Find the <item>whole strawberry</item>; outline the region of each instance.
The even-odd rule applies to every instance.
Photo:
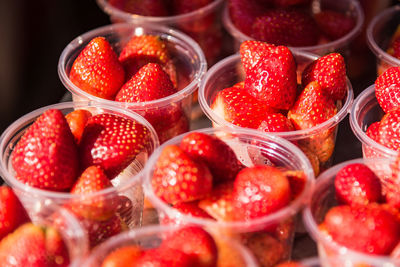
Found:
[[[17,144],[12,154],[12,165],[16,174],[16,178],[22,182],[31,186],[47,190],[62,191],[71,188],[78,175],[78,159],[77,148],[72,134],[64,115],[58,110],[52,109],[44,112],[26,131]]]
[[[378,135],[378,142],[383,145],[393,150],[400,151],[400,140],[398,137],[400,133],[400,105],[390,110],[381,120],[379,124]]]
[[[333,40],[339,39],[347,34],[354,28],[356,23],[354,18],[346,15],[346,14],[338,12],[331,10],[324,10],[314,15],[315,19],[321,32]]]
[[[113,99],[117,92],[124,83],[125,75],[124,69],[118,60],[118,58],[108,41],[103,37],[96,37],[90,41],[88,45],[84,48],[75,60],[71,68],[69,76],[71,82],[84,91],[98,97],[106,99]]]
[[[375,82],[375,94],[379,104],[385,113],[387,113],[391,110],[399,106],[400,106],[400,67],[392,67],[388,69],[383,73],[379,76]]]

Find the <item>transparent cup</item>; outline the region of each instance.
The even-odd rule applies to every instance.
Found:
[[[366,89],[355,99],[352,107],[350,113],[350,125],[354,134],[360,141],[362,145],[363,157],[367,158],[386,157],[384,158],[393,157],[397,157],[398,152],[382,145],[367,136],[366,131],[372,123],[380,121],[385,113],[381,108],[376,98],[375,93],[375,85],[372,85]]]
[[[314,174],[310,162],[301,150],[289,142],[281,138],[249,129],[229,128],[208,128],[195,131],[211,135],[219,138],[230,146],[235,152],[237,157],[245,166],[268,165],[273,164],[290,171],[300,171],[306,178],[304,189],[289,205],[266,216],[247,221],[236,221],[228,222],[194,217],[186,214],[182,214],[155,195],[151,182],[156,162],[165,146],[180,143],[185,134],[176,137],[168,141],[154,152],[146,165],[144,175],[144,184],[145,194],[158,212],[159,222],[167,218],[178,224],[190,224],[201,225],[210,230],[219,232],[237,239],[253,253],[261,266],[273,266],[278,263],[289,259],[293,245],[293,241],[296,225],[296,216],[308,200],[314,183]]]
[[[381,266],[386,266],[390,267],[399,266],[399,262],[397,262],[391,258],[386,256],[370,255],[347,248],[337,243],[319,230],[318,226],[324,219],[325,215],[331,207],[336,206],[334,181],[337,173],[340,169],[350,164],[357,163],[362,163],[369,167],[382,181],[392,173],[391,165],[394,163],[392,159],[379,158],[363,159],[358,158],[338,164],[332,167],[320,175],[317,179],[314,191],[311,198],[311,201],[303,211],[303,219],[306,229],[317,244],[320,259],[323,266],[347,266],[351,267],[360,266],[376,267]]]
[[[97,0],[97,3],[104,12],[110,16],[110,20],[114,23],[125,22],[130,22],[148,24],[156,24],[163,25],[177,29],[187,34],[197,42],[203,50],[209,66],[218,61],[218,59],[222,56],[223,40],[223,36],[221,18],[221,12],[224,0],[214,0],[209,4],[201,8],[188,13],[178,15],[154,17],[155,16],[144,16],[127,12],[120,9],[110,4],[108,0]]]
[[[343,103],[337,101],[338,112],[335,116],[317,126],[308,129],[285,132],[269,133],[296,143],[308,156],[313,164],[315,176],[321,171],[331,166],[338,127],[339,123],[345,118],[350,109],[353,99],[353,92],[351,84],[347,79],[347,95]],[[239,54],[235,54],[221,61],[213,66],[206,74],[200,85],[199,94],[199,102],[203,111],[212,122],[214,126],[224,126],[238,128],[238,126],[228,122],[211,109],[211,105],[218,92],[224,89],[232,86],[236,83],[244,80],[244,72]],[[303,52],[292,51],[298,66],[298,77],[301,77],[301,73],[305,66],[317,58],[315,55]]]
[[[123,23],[101,27],[88,32],[76,38],[65,48],[60,57],[58,65],[58,72],[61,80],[66,87],[72,94],[73,101],[94,101],[100,103],[104,103],[133,111],[145,117],[154,127],[159,137],[161,143],[177,135],[189,130],[193,94],[196,90],[200,81],[206,72],[207,66],[203,53],[199,46],[188,36],[178,31],[160,25]],[[105,37],[110,43],[118,55],[132,36],[156,35],[166,42],[167,48],[176,67],[178,76],[178,92],[167,97],[156,100],[136,103],[127,103],[108,100],[94,96],[84,91],[71,82],[69,75],[72,65],[74,61],[81,51],[94,37],[101,36]]]
[[[391,67],[400,66],[400,60],[390,55],[386,52],[392,37],[400,23],[400,8],[399,4],[384,10],[376,16],[373,19],[368,26],[366,34],[367,38],[367,42],[372,52],[375,54],[377,63],[377,76],[381,75],[384,71]]]
[[[63,207],[73,212],[81,222],[87,231],[92,246],[106,239],[108,233],[100,234],[96,232],[103,227],[109,227],[113,226],[116,232],[141,225],[144,197],[139,174],[150,155],[158,145],[157,136],[153,128],[144,118],[137,114],[111,105],[88,102],[65,102],[40,108],[18,119],[7,128],[0,137],[0,170],[4,179],[13,189],[30,216],[35,221],[49,216],[49,207]],[[12,152],[19,140],[26,130],[42,113],[49,109],[59,109],[64,115],[77,109],[88,109],[93,115],[103,113],[112,114],[134,120],[145,126],[149,132],[148,142],[143,149],[136,157],[130,165],[111,181],[114,186],[94,193],[81,195],[64,192],[58,192],[41,189],[30,186],[17,179],[11,163]],[[86,214],[101,214],[104,210],[103,205],[92,205],[100,200],[111,204],[106,206],[107,210],[111,215],[106,218],[97,218],[100,216],[92,216]]]
[[[353,29],[343,37],[329,42],[313,46],[295,47],[290,47],[294,50],[313,53],[322,56],[332,52],[338,52],[345,56],[346,56],[350,53],[348,45],[361,32],[364,19],[364,14],[361,6],[357,0],[338,0],[334,1],[328,0],[320,0],[318,1],[312,1],[310,7],[311,13],[317,13],[328,8],[335,11],[342,12],[355,18],[356,23]],[[238,50],[242,42],[254,39],[239,30],[234,24],[230,18],[228,6],[225,6],[223,13],[223,23],[225,28],[234,39],[236,51]]]
[[[126,232],[112,238],[91,252],[90,256],[82,264],[83,267],[95,267],[100,266],[106,257],[112,252],[119,248],[132,245],[138,245],[145,250],[159,247],[163,239],[167,236],[173,235],[175,231],[181,229],[181,227],[173,226],[165,226],[155,225],[153,226],[148,226]],[[258,266],[252,254],[244,247],[235,241],[226,237],[210,232],[217,244],[218,251],[220,250],[222,245],[229,247],[229,251],[236,261],[235,267],[254,267]],[[224,261],[224,258],[218,258],[217,266]],[[222,248],[226,250],[226,247]]]

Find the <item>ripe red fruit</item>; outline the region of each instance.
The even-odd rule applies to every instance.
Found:
[[[146,127],[135,120],[107,113],[103,113],[91,117],[88,121],[82,136],[79,146],[79,152],[81,167],[86,168],[93,165],[100,165],[109,179],[112,179],[128,166],[142,150],[146,148],[150,139],[150,135],[149,131]]]
[[[253,25],[255,18],[261,15],[265,11],[265,7],[260,3],[256,0],[228,0],[229,13],[231,20],[236,27],[242,32],[248,35],[252,34],[251,33],[251,25]]]
[[[374,172],[365,165],[358,163],[353,163],[355,164],[350,164],[342,168],[337,174],[335,180],[336,197],[339,202],[343,204],[354,205],[356,204],[365,205],[369,203],[378,202],[380,201],[382,196],[380,179],[376,176]]]
[[[197,201],[193,202],[184,202],[178,203],[173,206],[173,208],[179,212],[180,214],[189,215],[193,217],[209,219],[213,219],[209,214],[199,207]],[[161,220],[161,224],[165,225],[168,224],[178,225],[179,224],[184,224],[185,222],[180,220],[180,216],[178,215],[175,217],[170,217],[166,215]]]
[[[285,8],[294,6],[299,5],[306,5],[310,3],[312,1],[310,0],[273,0],[274,5],[278,7],[283,7]]]
[[[165,5],[165,1],[161,0],[109,0],[109,4],[124,11],[129,13],[134,14],[145,16],[168,16],[168,10]]]
[[[293,125],[289,119],[287,117],[280,113],[270,113],[272,114],[267,114],[265,119],[260,125],[258,128],[260,131],[268,133],[269,132],[285,132],[294,131],[295,129]]]
[[[132,266],[139,258],[143,253],[143,251],[139,246],[135,245],[128,245],[130,246],[125,246],[117,249],[112,252],[109,254],[107,256],[102,263],[101,267],[119,267]]]
[[[346,14],[338,12],[331,10],[322,10],[322,11],[314,15],[315,20],[321,32],[333,40],[339,39],[349,33],[354,27],[356,23],[354,18],[346,15]]]
[[[196,266],[196,258],[181,251],[181,249],[163,248],[157,248],[145,250],[141,256],[138,260],[134,262],[134,266],[165,267],[169,266],[190,267]]]
[[[186,202],[201,199],[211,191],[213,178],[208,168],[204,163],[195,161],[188,156],[182,149],[175,145],[170,145],[165,147],[157,161],[153,175],[152,182],[152,186],[156,195],[168,203],[175,204],[181,202]]]
[[[118,234],[127,229],[127,227],[117,215],[115,215],[110,218],[104,221],[88,219],[89,218],[80,218],[81,225],[84,227],[87,232],[89,239],[90,248],[92,248],[108,239],[113,236]]]
[[[400,67],[392,67],[388,69],[377,78],[375,82],[375,94],[379,104],[385,113],[387,113],[391,110],[399,106],[400,106]]]
[[[80,109],[72,111],[65,116],[67,121],[75,140],[76,144],[79,144],[84,128],[85,127],[88,120],[92,115],[88,110]]]
[[[246,73],[256,66],[260,61],[264,60],[264,59],[270,52],[275,50],[276,46],[275,45],[264,42],[251,40],[248,40],[243,42],[240,46],[240,50],[241,62]]]
[[[398,138],[400,135],[400,105],[390,110],[381,120],[379,125],[378,142],[383,145],[393,150],[400,151],[400,139]]]
[[[185,20],[181,23],[179,23],[180,28],[184,30],[185,32],[200,33],[212,27],[215,20],[216,20],[215,13],[213,12],[208,13],[208,14],[204,11],[202,15],[199,11],[199,14],[193,16],[193,19],[189,20]],[[173,0],[171,4],[175,14],[179,15],[188,13],[193,11],[198,10],[212,3],[214,0],[193,0],[189,1],[185,0]]]
[[[31,186],[47,190],[62,191],[71,188],[78,174],[78,159],[77,150],[73,135],[63,114],[58,110],[52,109],[44,112],[26,131],[17,144],[12,154],[12,165],[16,173],[16,178],[22,182]]]
[[[90,41],[88,45],[84,48],[75,60],[71,68],[69,76],[71,82],[84,91],[98,97],[112,100],[124,82],[125,76],[125,72],[116,55],[112,47],[104,37],[96,37]]]

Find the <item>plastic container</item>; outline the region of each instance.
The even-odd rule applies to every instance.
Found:
[[[371,267],[386,266],[390,267],[398,266],[399,262],[395,262],[393,259],[384,256],[370,255],[352,250],[340,245],[324,234],[319,230],[318,226],[324,219],[325,215],[330,208],[337,205],[335,198],[335,193],[334,180],[338,171],[349,164],[358,163],[366,164],[381,180],[386,176],[391,175],[391,170],[390,166],[393,162],[392,160],[380,158],[372,159],[357,159],[344,162],[334,166],[320,175],[317,179],[316,185],[309,204],[305,209],[303,213],[303,219],[306,229],[317,244],[322,267],[323,266],[367,266]]]
[[[398,152],[382,145],[378,143],[369,137],[365,133],[367,129],[372,123],[380,121],[385,113],[381,108],[376,98],[375,93],[375,85],[372,85],[359,94],[359,95],[354,101],[350,114],[350,125],[354,134],[360,141],[362,145],[363,157],[366,158],[382,157],[386,158],[391,157],[397,157]]]
[[[27,114],[17,120],[6,129],[0,138],[0,170],[6,183],[11,186],[33,220],[48,217],[48,213],[49,207],[66,207],[70,208],[72,203],[78,203],[81,210],[89,210],[95,213],[95,209],[101,209],[103,206],[93,206],[93,200],[101,199],[107,202],[116,204],[109,207],[114,209],[113,216],[117,216],[114,213],[118,213],[121,230],[141,225],[143,206],[143,192],[139,173],[143,168],[149,156],[155,149],[158,145],[158,141],[156,133],[150,124],[138,114],[109,105],[90,102],[66,102],[44,107]],[[114,186],[91,194],[79,195],[75,195],[65,192],[56,192],[37,188],[27,185],[15,178],[13,168],[11,162],[11,154],[17,143],[25,131],[42,113],[49,109],[58,109],[66,114],[76,109],[89,109],[93,115],[100,113],[106,113],[118,115],[138,122],[146,126],[149,131],[149,138],[148,143],[127,168],[111,181]],[[91,244],[96,243],[93,234],[102,224],[105,228],[107,224],[112,222],[107,220],[101,222],[89,217],[78,217],[89,232],[89,238],[91,238]]]
[[[100,266],[106,257],[112,252],[119,248],[131,245],[139,245],[144,249],[157,248],[165,237],[165,236],[173,235],[174,231],[179,230],[181,227],[171,226],[159,226],[149,226],[133,230],[119,235],[112,238],[94,250],[93,250],[91,254],[83,264],[82,267],[95,267]],[[252,254],[247,249],[236,242],[226,237],[211,233],[215,240],[216,240],[219,251],[223,245],[226,250],[228,249],[232,251],[230,257],[234,257],[236,261],[236,266],[241,267],[254,267],[258,266]],[[223,262],[223,258],[218,260]],[[218,263],[217,266],[221,266]]]
[[[200,46],[203,50],[208,63],[211,65],[217,61],[222,54],[223,40],[221,17],[221,13],[224,0],[214,0],[209,4],[201,8],[188,13],[181,14],[179,15],[158,17],[150,16],[143,16],[127,12],[115,7],[109,3],[109,0],[97,0],[98,4],[103,11],[110,16],[110,20],[114,23],[125,22],[143,23],[144,25],[149,24],[157,24],[175,28],[184,32],[194,39]]]
[[[290,259],[295,229],[296,216],[308,200],[314,184],[314,174],[310,163],[305,155],[293,144],[279,137],[263,134],[255,130],[234,128],[208,128],[195,131],[218,137],[230,146],[235,152],[237,157],[245,166],[264,165],[273,163],[277,166],[290,170],[302,171],[306,178],[304,189],[288,206],[266,216],[247,221],[226,222],[194,217],[180,213],[155,195],[151,183],[155,164],[161,152],[166,145],[179,144],[185,134],[175,137],[164,144],[153,153],[145,167],[144,182],[145,194],[158,212],[161,223],[165,217],[172,218],[177,224],[192,224],[201,225],[210,230],[219,232],[236,238],[252,251],[261,266],[273,266],[278,263]]]
[[[338,103],[338,113],[334,116],[320,125],[308,129],[286,132],[270,133],[290,141],[295,142],[303,149],[311,153],[310,161],[315,163],[313,164],[316,175],[321,171],[329,167],[332,163],[332,155],[335,145],[338,126],[340,122],[345,118],[350,109],[353,99],[353,92],[351,84],[348,79],[347,84],[348,90],[347,95],[343,103]],[[236,83],[244,80],[244,73],[239,54],[235,54],[221,61],[212,67],[207,73],[201,83],[199,91],[199,102],[203,111],[212,122],[214,126],[224,126],[237,128],[239,127],[226,121],[211,109],[211,105],[218,92],[224,89],[232,86]],[[317,56],[304,52],[292,51],[298,66],[298,77],[301,76],[301,72],[307,64],[318,58]],[[309,149],[314,142],[317,142],[319,148],[323,146],[329,148],[325,150]],[[320,154],[316,160],[314,156]]]
[[[164,26],[147,24],[133,24],[126,23],[105,26],[90,31],[76,38],[64,49],[59,60],[58,71],[61,80],[66,87],[72,94],[73,101],[94,101],[100,103],[104,103],[131,110],[140,114],[150,121],[155,129],[159,137],[161,143],[177,135],[189,130],[192,104],[192,97],[207,69],[207,64],[202,51],[195,41],[186,35],[180,32]],[[165,98],[151,101],[136,103],[126,103],[103,99],[92,95],[82,90],[72,83],[69,77],[70,70],[74,61],[81,51],[94,37],[101,36],[105,37],[110,43],[118,55],[131,36],[154,35],[158,36],[167,43],[167,47],[176,67],[178,76],[178,92]],[[160,121],[165,121],[169,123],[160,123]],[[172,111],[175,116],[170,116]],[[151,113],[160,114],[155,116]]]
[[[392,37],[400,23],[400,5],[396,5],[386,9],[373,18],[373,19],[368,26],[366,34],[367,38],[367,42],[372,52],[375,54],[377,63],[377,76],[381,75],[384,71],[391,67],[400,66],[400,60],[390,55],[386,52]]]
[[[327,8],[340,12],[342,12],[355,18],[356,22],[355,26],[349,33],[342,37],[333,41],[313,46],[297,47],[290,47],[294,50],[313,53],[322,56],[332,52],[338,52],[345,56],[349,54],[348,44],[360,33],[364,20],[364,14],[361,6],[357,0],[338,0],[334,1],[328,0],[320,0],[318,1],[312,1],[310,7],[311,13],[317,13]],[[237,29],[237,28],[231,20],[229,14],[229,8],[226,6],[223,13],[223,22],[224,26],[231,36],[234,38],[236,50],[238,50],[241,43],[244,41],[254,39]]]

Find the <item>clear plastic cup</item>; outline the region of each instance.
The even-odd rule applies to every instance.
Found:
[[[223,36],[221,18],[221,12],[224,0],[215,0],[209,4],[197,10],[179,15],[158,17],[150,16],[144,16],[130,13],[117,8],[109,3],[109,0],[97,0],[98,4],[103,11],[110,16],[110,20],[114,23],[125,22],[130,22],[148,24],[158,24],[178,29],[192,37],[200,46],[203,50],[208,63],[211,65],[217,61],[222,56]]]
[[[90,256],[82,264],[83,267],[95,267],[100,266],[106,257],[112,252],[119,248],[132,245],[140,245],[144,250],[149,249],[157,248],[165,237],[173,235],[175,231],[176,231],[182,228],[175,226],[165,226],[155,225],[153,226],[147,226],[124,233],[114,237],[107,241],[91,252]],[[244,247],[235,241],[226,237],[210,232],[217,244],[218,249],[220,249],[222,244],[229,247],[232,256],[237,261],[235,266],[240,267],[254,267],[258,266],[252,254]],[[218,258],[217,266],[220,266],[219,263],[223,263],[223,258]]]
[[[397,157],[398,152],[382,145],[367,136],[366,131],[372,123],[380,121],[385,113],[381,108],[376,98],[375,93],[375,85],[372,85],[366,89],[355,99],[352,107],[350,113],[350,125],[354,134],[360,141],[362,145],[363,157],[366,158],[371,158],[382,157],[386,158],[391,157]]]
[[[11,186],[21,201],[31,218],[35,220],[49,216],[49,207],[64,207],[71,210],[79,203],[79,210],[94,213],[103,211],[101,206],[93,206],[93,201],[100,199],[108,203],[114,203],[109,208],[113,210],[111,219],[94,219],[89,216],[83,216],[84,212],[75,213],[88,231],[91,245],[101,240],[94,240],[97,238],[92,234],[102,227],[107,227],[107,223],[114,225],[116,230],[120,225],[121,230],[140,225],[142,216],[144,195],[141,184],[141,171],[150,155],[158,145],[157,135],[152,127],[144,118],[137,114],[111,105],[95,103],[96,102],[67,102],[44,107],[27,114],[17,120],[4,131],[0,138],[0,170],[6,183]],[[150,133],[148,143],[128,167],[112,180],[113,187],[108,188],[91,194],[82,195],[65,192],[57,192],[35,188],[26,184],[15,178],[13,168],[11,162],[11,156],[14,149],[19,140],[26,130],[42,113],[49,109],[59,109],[64,115],[77,109],[88,109],[93,115],[103,113],[118,115],[138,122],[146,126]]]
[[[400,66],[400,60],[390,55],[386,52],[392,37],[400,23],[400,8],[399,4],[394,6],[386,9],[373,18],[373,19],[368,26],[366,34],[367,36],[367,42],[372,52],[375,54],[377,63],[377,76],[381,75],[384,71],[391,67]]]
[[[180,143],[185,134],[175,137],[164,144],[153,153],[146,165],[144,175],[144,184],[145,194],[158,212],[159,219],[162,223],[164,218],[169,218],[177,224],[190,224],[201,225],[208,229],[225,234],[237,239],[252,251],[261,266],[272,266],[290,258],[295,230],[296,216],[308,200],[314,184],[314,174],[310,162],[301,150],[289,142],[281,138],[249,129],[229,128],[208,128],[195,131],[211,135],[219,138],[230,146],[235,152],[237,157],[245,166],[268,165],[273,164],[288,170],[301,171],[306,176],[306,182],[303,191],[287,206],[266,216],[247,221],[226,222],[194,217],[189,215],[182,214],[155,195],[151,182],[156,162],[165,146]]]
[[[297,47],[290,47],[294,50],[313,53],[322,56],[332,52],[338,52],[345,56],[349,53],[348,45],[361,31],[364,20],[364,14],[361,6],[357,0],[338,0],[334,1],[328,0],[320,0],[318,1],[313,1],[310,7],[311,13],[316,13],[327,8],[340,12],[342,12],[355,18],[356,22],[355,26],[349,33],[342,37],[333,41],[313,46]],[[230,19],[228,6],[226,6],[223,12],[223,23],[225,28],[234,39],[236,51],[238,50],[241,43],[247,40],[251,40],[254,39],[239,30]]]
[[[370,255],[350,249],[340,245],[324,234],[319,230],[318,226],[324,219],[325,215],[331,207],[336,206],[334,181],[337,173],[340,169],[350,164],[357,163],[362,163],[367,165],[381,180],[392,173],[391,166],[394,160],[381,158],[369,159],[355,159],[338,164],[332,167],[320,175],[317,179],[314,191],[311,198],[311,202],[307,206],[303,212],[303,219],[306,229],[317,244],[320,259],[323,266],[366,266],[371,267],[386,266],[390,267],[399,266],[399,263],[388,257],[375,255]]]
[[[192,97],[206,71],[207,67],[203,52],[196,42],[186,35],[178,31],[160,25],[123,23],[101,27],[88,32],[76,38],[65,48],[60,57],[58,65],[58,72],[61,80],[66,87],[72,94],[73,101],[94,101],[100,103],[104,103],[131,110],[138,113],[148,119],[155,129],[159,137],[161,143],[177,135],[189,130],[192,104]],[[131,37],[141,35],[156,35],[166,42],[171,57],[176,67],[178,76],[178,92],[167,97],[156,100],[136,103],[126,103],[103,99],[92,95],[82,90],[70,81],[69,74],[74,61],[81,51],[94,37],[101,36],[105,37],[110,43],[114,50],[118,54]],[[175,114],[171,117],[169,114]]]
[[[353,99],[353,90],[350,81],[347,79],[347,95],[343,103],[337,103],[340,109],[335,116],[317,126],[308,129],[285,132],[269,133],[296,143],[309,157],[313,165],[316,176],[321,171],[331,166],[338,127],[339,123],[345,118],[350,109]],[[228,122],[211,109],[211,105],[218,92],[224,89],[232,86],[236,83],[244,80],[244,72],[239,54],[235,54],[223,60],[216,64],[209,70],[200,84],[199,95],[199,102],[203,111],[212,122],[214,126],[225,126],[238,128],[238,126]],[[315,55],[303,52],[293,51],[298,67],[298,77],[301,77],[301,72],[305,66],[317,58]],[[327,149],[313,149],[312,143],[318,143],[317,147],[324,147]]]

